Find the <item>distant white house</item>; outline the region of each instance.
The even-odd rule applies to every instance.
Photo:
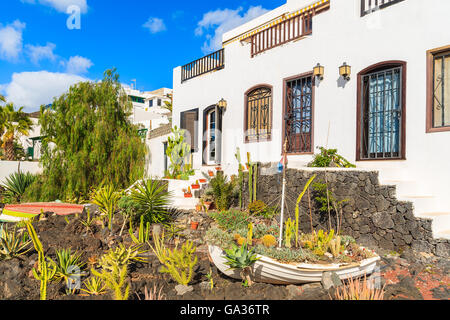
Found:
[[[163,88],[149,92],[143,92],[125,87],[125,91],[133,105],[133,113],[131,117],[133,123],[143,126],[140,132],[145,139],[149,152],[147,162],[147,175],[154,177],[163,177],[168,165],[165,153],[167,145],[167,139],[171,132],[171,121],[172,113],[164,107],[166,102],[171,102],[172,90],[167,88]]]
[[[205,170],[209,166],[221,165],[227,174],[237,173],[236,148],[240,148],[242,158],[249,151],[254,161],[277,162],[281,160],[283,147],[286,141],[289,167],[301,168],[311,161],[318,147],[338,148],[339,153],[362,169],[379,170],[381,184],[397,185],[397,199],[414,202],[416,216],[434,219],[433,230],[436,236],[450,237],[450,100],[450,0],[392,0],[289,0],[285,4],[224,34],[223,49],[173,70],[173,125],[180,126],[190,132],[195,169]]]

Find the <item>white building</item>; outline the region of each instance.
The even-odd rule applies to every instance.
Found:
[[[381,184],[397,185],[397,198],[414,202],[416,216],[434,218],[433,229],[436,236],[450,237],[450,168],[447,163],[450,156],[450,21],[450,1],[446,0],[288,0],[286,4],[228,32],[223,37],[223,49],[191,63],[174,69],[173,124],[186,129],[191,133],[195,168],[204,170],[206,166],[220,164],[228,174],[237,173],[236,148],[240,148],[242,157],[250,151],[253,161],[276,162],[281,160],[283,145],[286,140],[290,167],[305,167],[319,147],[337,148],[339,153],[362,169],[378,169]],[[223,99],[227,102],[226,110],[218,107],[218,102]],[[351,73],[345,72],[344,63],[351,68]],[[315,68],[319,64],[324,68]]]

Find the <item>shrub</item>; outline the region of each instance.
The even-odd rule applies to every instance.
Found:
[[[260,200],[256,200],[249,204],[248,209],[249,209],[249,213],[253,215],[258,215],[260,214],[267,209],[267,205],[262,201]]]
[[[185,242],[180,250],[176,248],[172,250],[167,250],[164,259],[164,265],[161,269],[161,272],[170,274],[173,279],[178,283],[182,285],[187,286],[191,281],[193,277],[194,272],[194,268],[198,261],[198,257],[194,255],[196,248],[191,241]]]
[[[241,228],[247,228],[249,222],[249,218],[248,213],[237,210],[230,210],[232,211],[216,212],[212,212],[208,215],[215,220],[219,225],[223,229],[231,231],[240,229]]]
[[[136,218],[140,218],[140,216],[144,216],[144,221],[151,223],[162,223],[168,221],[170,218],[168,210],[168,207],[171,201],[172,193],[167,191],[167,185],[165,182],[149,179],[138,184],[131,190],[131,197],[137,205],[137,211]]]
[[[237,195],[236,188],[236,180],[234,179],[228,182],[228,178],[222,173],[224,172],[219,171],[214,178],[210,179],[210,189],[208,193],[212,194],[214,198],[214,201],[218,210],[222,211],[230,208],[233,198]]]
[[[355,168],[356,166],[352,164],[344,158],[337,154],[337,149],[327,149],[322,147],[318,147],[321,152],[315,155],[313,161],[308,165],[311,167],[330,167],[332,166],[348,168]]]

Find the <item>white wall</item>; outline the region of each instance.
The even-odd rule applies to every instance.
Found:
[[[158,137],[150,140],[146,140],[147,145],[149,150],[148,159],[148,164],[147,171],[149,177],[160,178],[164,178],[164,142],[167,142],[169,135],[163,135],[165,136]]]
[[[450,20],[448,16],[450,9],[450,0],[408,0],[360,18],[360,0],[331,0],[331,9],[314,17],[312,36],[267,51],[253,58],[250,55],[250,44],[237,41],[225,46],[225,69],[181,83],[181,67],[174,69],[174,104],[173,125],[180,125],[180,112],[199,108],[199,124],[202,131],[203,109],[225,98],[229,104],[223,120],[223,131],[222,168],[235,170],[236,166],[234,155],[238,145],[241,149],[241,156],[245,160],[245,152],[250,151],[255,161],[280,161],[282,145],[282,115],[283,79],[311,71],[318,62],[325,67],[325,79],[315,88],[314,115],[314,151],[319,145],[337,148],[341,154],[352,162],[356,162],[356,125],[357,73],[373,64],[389,60],[402,60],[407,62],[406,111],[406,161],[357,162],[359,168],[378,168],[397,172],[402,178],[417,181],[422,192],[428,191],[438,196],[443,207],[450,209],[450,169],[448,162],[450,155],[450,132],[426,133],[426,50],[450,45]],[[259,84],[269,84],[273,86],[273,137],[271,142],[243,144],[244,93],[250,88]],[[352,67],[351,80],[343,87],[339,85],[339,66],[346,62]],[[228,39],[262,23],[258,21],[228,32],[223,39]],[[309,162],[312,156],[290,156],[291,167],[296,161],[299,165]],[[290,8],[300,9],[297,4],[310,5],[310,1],[293,0],[288,3]],[[194,166],[201,167],[201,153],[194,156]],[[284,5],[276,12],[275,16],[286,9]]]
[[[5,182],[5,178],[9,176],[11,174],[18,171],[19,166],[19,162],[17,161],[0,161],[0,184],[3,184]],[[20,162],[20,171],[23,172],[29,172],[33,174],[41,173],[42,169],[39,167],[39,163],[37,162]]]

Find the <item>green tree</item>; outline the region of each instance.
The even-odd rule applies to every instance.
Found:
[[[43,174],[30,193],[31,200],[37,200],[48,201],[58,199],[74,199],[78,201],[86,199],[91,190],[107,184],[113,186],[117,190],[129,187],[134,182],[143,177],[144,172],[146,149],[145,142],[138,136],[138,127],[132,124],[129,119],[132,106],[120,84],[116,69],[105,71],[103,80],[99,82],[81,82],[71,87],[68,92],[55,99],[50,110],[42,106],[40,119],[42,140],[41,155],[41,163],[43,167]]]
[[[9,161],[13,161],[16,159],[15,150],[15,139],[21,135],[28,135],[31,128],[32,128],[33,124],[31,120],[27,114],[23,110],[23,106],[16,111],[12,103],[7,103],[4,107],[0,107],[0,137],[2,137],[2,147],[4,150],[5,155],[5,159]]]

